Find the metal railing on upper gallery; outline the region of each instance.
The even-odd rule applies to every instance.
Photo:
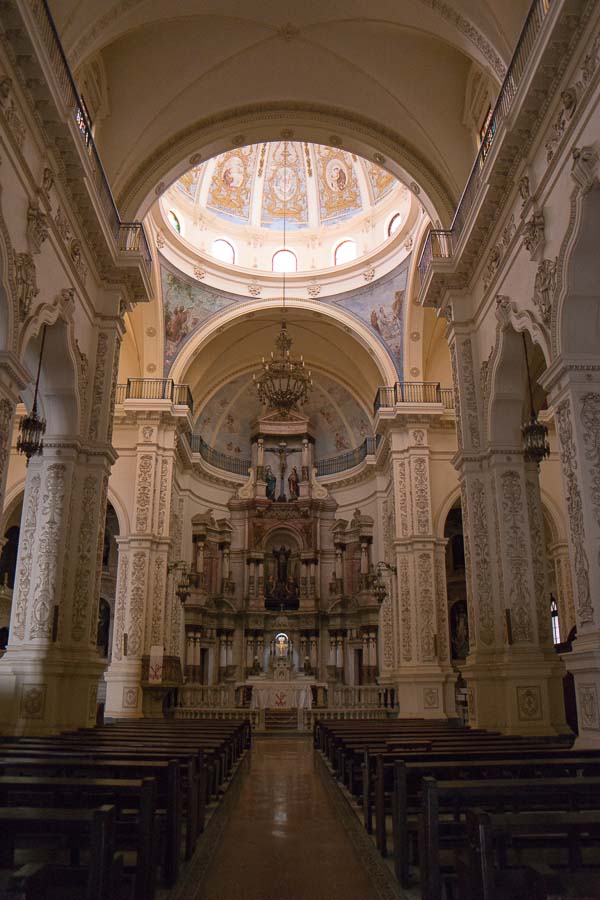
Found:
[[[192,453],[199,453],[204,460],[215,467],[238,475],[248,476],[249,470],[252,464],[250,459],[247,459],[231,456],[210,446],[200,435],[186,433],[185,437]]]
[[[454,397],[453,390],[449,388],[441,388],[439,382],[397,382],[392,386],[383,386],[378,389],[374,402],[374,413],[383,408],[392,408],[397,405],[405,403],[418,404],[427,404],[431,403],[442,404],[445,409],[454,409]]]
[[[433,229],[429,231],[420,256],[418,267],[422,285],[433,259],[450,258],[455,250],[461,237],[468,218],[476,203],[481,186],[487,182],[486,163],[490,149],[501,127],[506,120],[531,58],[541,29],[552,4],[552,0],[533,0],[532,4],[490,118],[489,123],[453,219],[450,230]]]
[[[187,406],[193,413],[193,399],[189,386],[185,384],[177,384],[171,379],[129,378],[126,384],[117,385],[116,403],[120,404],[129,399],[146,400],[169,400],[172,404]]]
[[[31,0],[30,5],[37,27],[39,36],[44,47],[58,83],[63,101],[72,114],[88,157],[96,191],[117,247],[121,252],[134,252],[141,255],[149,277],[152,261],[150,249],[142,222],[122,222],[96,147],[93,139],[91,123],[77,89],[49,8],[46,0]]]
[[[320,477],[339,473],[353,468],[358,465],[369,455],[374,455],[380,440],[380,436],[368,436],[359,447],[345,452],[335,457],[326,458],[316,461],[317,475]]]

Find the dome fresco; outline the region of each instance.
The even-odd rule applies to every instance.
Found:
[[[322,372],[313,372],[314,388],[301,412],[308,416],[316,436],[315,454],[317,458],[330,457],[359,446],[372,431],[368,415],[346,387]],[[247,457],[251,439],[252,425],[263,410],[250,374],[246,373],[232,379],[215,393],[201,411],[198,417],[195,430],[214,448],[234,456]]]
[[[294,231],[335,226],[375,207],[394,193],[400,203],[405,201],[409,190],[392,175],[372,162],[338,148],[299,142],[281,141],[236,148],[197,166],[189,171],[176,182],[174,190],[179,196],[229,222],[277,231],[283,230],[285,206],[287,230]]]

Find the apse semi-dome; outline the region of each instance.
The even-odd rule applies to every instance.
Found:
[[[236,148],[195,166],[170,187],[159,201],[164,237],[181,248],[195,249],[202,258],[263,273],[282,272],[315,272],[353,264],[370,256],[395,239],[404,239],[414,226],[419,205],[409,189],[391,174],[373,162],[336,147],[301,142],[279,141]]]

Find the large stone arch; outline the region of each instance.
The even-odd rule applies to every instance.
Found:
[[[118,202],[122,217],[126,219],[143,218],[155,200],[192,166],[235,147],[276,140],[289,139],[337,146],[372,160],[404,182],[416,193],[432,219],[437,219],[447,227],[454,212],[456,199],[445,177],[429,163],[394,130],[346,111],[316,104],[294,104],[266,103],[225,111],[217,116],[198,120],[173,135],[140,163],[118,193]]]

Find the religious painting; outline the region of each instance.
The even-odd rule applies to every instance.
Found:
[[[206,201],[206,207],[233,221],[249,223],[253,186],[255,181],[254,172],[258,148],[257,144],[247,147],[235,149],[217,157]]]
[[[202,179],[205,169],[205,165],[200,165],[194,167],[184,174],[176,183],[177,189],[187,197],[193,201],[196,197],[197,189]]]
[[[174,273],[163,264],[161,270],[164,328],[165,337],[164,350],[165,372],[169,369],[178,352],[195,329],[215,313],[230,305],[238,299]]]
[[[386,344],[397,363],[399,374],[402,370],[404,330],[405,295],[410,257],[407,257],[395,271],[375,282],[343,296],[338,302],[342,306],[359,316]]]
[[[341,150],[316,144],[317,175],[319,180],[319,200],[321,225],[332,225],[342,221],[362,210],[362,200],[360,188],[352,155]]]
[[[268,145],[261,210],[261,226],[271,229],[283,229],[284,206],[286,217],[286,226],[292,230],[308,226],[308,206],[305,162],[301,144],[293,142],[279,142]]]
[[[373,200],[376,204],[387,196],[397,183],[393,175],[370,161],[364,159],[364,164],[368,175],[370,188],[373,196]]]

